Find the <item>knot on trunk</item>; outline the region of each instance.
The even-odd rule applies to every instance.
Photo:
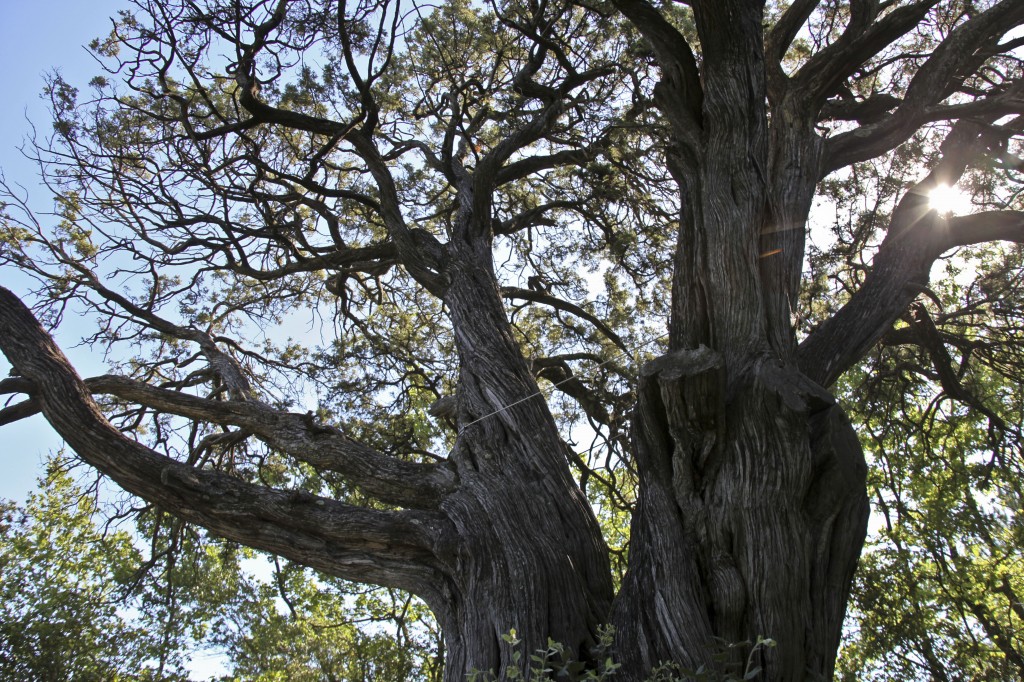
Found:
[[[687,497],[694,493],[703,469],[712,464],[715,452],[724,441],[726,402],[725,364],[721,354],[701,344],[698,348],[671,352],[647,363],[641,370],[638,424],[644,424],[646,428],[660,424],[663,436],[671,441],[671,448],[658,448],[665,456],[662,461],[655,464],[663,480],[672,480],[677,492]]]
[[[792,412],[808,415],[816,413],[835,405],[835,400],[829,392],[802,373],[797,366],[784,363],[776,358],[764,357],[755,361],[750,380],[776,396],[781,403]]]

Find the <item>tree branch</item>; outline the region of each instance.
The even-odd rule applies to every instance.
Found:
[[[598,153],[594,146],[582,149],[568,149],[559,151],[549,155],[537,155],[524,158],[511,163],[498,170],[495,176],[495,186],[499,186],[513,181],[522,179],[532,174],[545,170],[568,165],[579,165],[594,158]]]
[[[859,8],[839,39],[812,56],[791,78],[792,86],[811,111],[816,111],[836,89],[843,82],[867,61],[886,47],[916,27],[924,17],[941,0],[920,0],[915,3],[896,9],[875,23],[874,19],[878,11],[877,2],[856,2],[850,9]]]
[[[773,67],[778,65],[784,57],[786,52],[800,30],[822,0],[795,0],[780,18],[768,33],[765,42],[765,55]]]
[[[243,428],[270,445],[319,470],[339,473],[367,494],[389,504],[423,509],[436,508],[445,494],[455,489],[454,475],[443,464],[421,464],[404,461],[381,453],[349,439],[338,429],[315,423],[311,416],[279,411],[257,401],[237,401],[211,400],[175,391],[157,388],[125,377],[106,375],[83,380],[91,394],[106,394],[162,412],[192,419]],[[23,418],[42,410],[39,401],[34,398],[0,411],[0,424],[4,424],[4,417]],[[0,393],[17,385],[17,391],[34,396],[36,389],[29,380],[19,376],[16,383],[0,382]]]
[[[126,490],[222,537],[285,557],[342,578],[401,588],[432,597],[443,577],[440,566],[443,540],[450,531],[442,515],[424,512],[390,512],[357,507],[299,491],[284,491],[253,485],[218,471],[200,470],[161,455],[121,434],[102,414],[87,388],[56,344],[22,302],[10,291],[0,286],[0,349],[20,375],[34,383],[34,395],[48,421],[78,455]]]
[[[631,353],[620,337],[600,319],[578,306],[543,292],[513,287],[501,287],[501,297],[509,299],[516,298],[533,302],[541,303],[585,319],[598,329],[602,334],[629,356]]]
[[[260,51],[265,47],[270,33],[279,27],[286,17],[287,0],[280,0],[269,19],[255,28],[252,44],[244,45],[239,39],[228,38],[237,44],[241,52],[239,61],[235,66],[234,78],[238,86],[239,103],[260,123],[275,123],[294,129],[323,135],[334,138],[343,139],[359,125],[365,117],[365,113],[356,117],[350,122],[344,123],[270,106],[259,99],[260,86],[256,76],[256,59]]]
[[[33,399],[29,399],[0,409],[0,426],[12,423],[32,416],[40,412],[40,408],[37,402]]]
[[[989,211],[965,216],[955,216],[947,219],[945,229],[946,244],[942,244],[943,251],[957,247],[998,240],[1024,243],[1024,211]]]
[[[179,339],[191,341],[197,344],[209,363],[211,368],[223,382],[232,398],[239,400],[251,399],[255,397],[255,393],[241,366],[230,354],[220,350],[214,340],[209,334],[193,327],[186,327],[175,324],[134,303],[127,298],[102,285],[94,273],[79,263],[69,263],[87,282],[87,286],[109,302],[115,304],[131,315],[149,325],[152,329]]]
[[[950,32],[913,76],[901,104],[893,113],[877,123],[852,130],[829,139],[826,143],[822,176],[842,167],[883,154],[909,139],[923,123],[934,120],[933,108],[950,94],[952,87],[960,84],[973,70],[979,52],[989,55],[983,48],[995,46],[999,38],[1015,26],[1024,22],[1024,5],[1017,0],[1004,0],[960,25]],[[807,77],[814,79],[805,87],[818,88],[818,94],[829,95],[823,85],[812,85],[826,76],[812,74]]]
[[[872,262],[871,269],[863,285],[838,312],[814,331],[800,344],[798,353],[801,370],[818,384],[827,387],[856,362],[881,338],[928,282],[931,264],[945,251],[957,245],[956,239],[970,238],[963,233],[978,225],[976,221],[952,222],[959,226],[951,231],[946,220],[929,206],[929,192],[940,184],[954,184],[962,175],[969,164],[984,152],[987,145],[984,134],[987,126],[969,121],[961,121],[954,126],[942,144],[942,157],[927,177],[906,192],[895,209],[886,234]],[[989,234],[1013,235],[1016,223],[998,214],[995,219],[1000,228],[989,229]]]
[[[613,4],[637,29],[650,44],[662,69],[662,78],[655,95],[663,112],[670,121],[678,138],[695,152],[699,147],[699,131],[701,127],[703,100],[703,87],[695,55],[683,35],[654,7],[645,0],[613,0]]]
[[[582,382],[573,372],[568,363],[564,359],[557,358],[532,358],[531,362],[536,376],[548,380],[553,387],[571,398],[581,407],[589,418],[598,424],[609,425],[611,420],[607,407],[601,396]]]
[[[961,383],[953,362],[944,344],[939,331],[924,305],[916,302],[912,307],[912,325],[918,344],[923,347],[931,360],[940,384],[946,395],[975,409],[989,419],[990,423],[1002,432],[1007,432],[1007,424],[1004,419],[990,408]]]

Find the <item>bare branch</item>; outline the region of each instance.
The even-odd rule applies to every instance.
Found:
[[[876,123],[845,132],[827,141],[822,172],[822,176],[852,163],[874,157],[896,147],[913,135],[921,125],[935,119],[935,107],[950,94],[952,88],[959,85],[975,68],[980,54],[988,56],[1000,37],[1013,27],[1024,22],[1024,5],[1017,0],[1003,0],[988,10],[977,15],[955,28],[940,44],[915,74],[899,107],[889,116]],[[823,97],[831,94],[825,84],[812,85],[826,76],[814,75],[808,86]],[[829,82],[836,81],[833,73]]]
[[[516,298],[533,302],[541,303],[585,319],[593,325],[608,339],[627,354],[631,355],[630,351],[619,336],[600,319],[578,306],[543,292],[512,287],[503,287],[500,294],[505,298]]]

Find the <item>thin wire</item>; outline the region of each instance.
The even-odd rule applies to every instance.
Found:
[[[540,390],[514,402],[504,406],[490,413],[483,415],[459,428],[458,433],[462,433],[471,426],[484,420],[497,415],[515,406],[539,396],[544,396]],[[639,345],[631,358],[636,365],[637,359],[636,352],[649,346],[656,342],[669,338],[669,332],[660,336],[651,339]],[[574,375],[552,384],[552,387],[556,388],[565,383],[578,377]],[[613,355],[604,361],[600,362],[596,368],[600,368],[614,360],[617,356]],[[626,356],[625,350],[617,347],[615,349],[616,354]]]

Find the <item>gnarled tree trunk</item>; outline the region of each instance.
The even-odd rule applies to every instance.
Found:
[[[671,167],[681,187],[682,219],[674,269],[670,352],[643,368],[633,429],[641,492],[632,524],[629,569],[613,613],[627,680],[642,680],[656,664],[669,661],[692,670],[716,667],[713,657],[729,644],[771,637],[777,645],[759,648],[763,680],[791,680],[831,676],[851,581],[867,528],[866,465],[853,429],[829,394],[798,369],[792,316],[802,264],[805,223],[819,173],[821,146],[808,117],[795,106],[778,106],[769,129],[761,2],[693,3],[703,60],[698,87],[694,59],[683,41],[666,41],[667,26],[629,1],[619,5],[652,42],[663,65],[673,65],[659,87],[659,104],[671,122],[675,145]],[[750,646],[733,648],[730,665],[740,669]]]
[[[446,603],[432,604],[443,625],[449,654],[445,679],[455,682],[472,670],[495,671],[503,677],[511,663],[512,648],[500,638],[514,628],[523,642],[518,650],[525,660],[531,652],[546,646],[549,637],[585,654],[595,640],[598,627],[606,621],[613,593],[606,547],[594,514],[567,467],[567,452],[550,413],[511,334],[486,250],[480,257],[455,252],[445,300],[450,309],[460,360],[457,422],[460,433],[449,460],[461,484],[440,506],[453,526],[456,540]]]

